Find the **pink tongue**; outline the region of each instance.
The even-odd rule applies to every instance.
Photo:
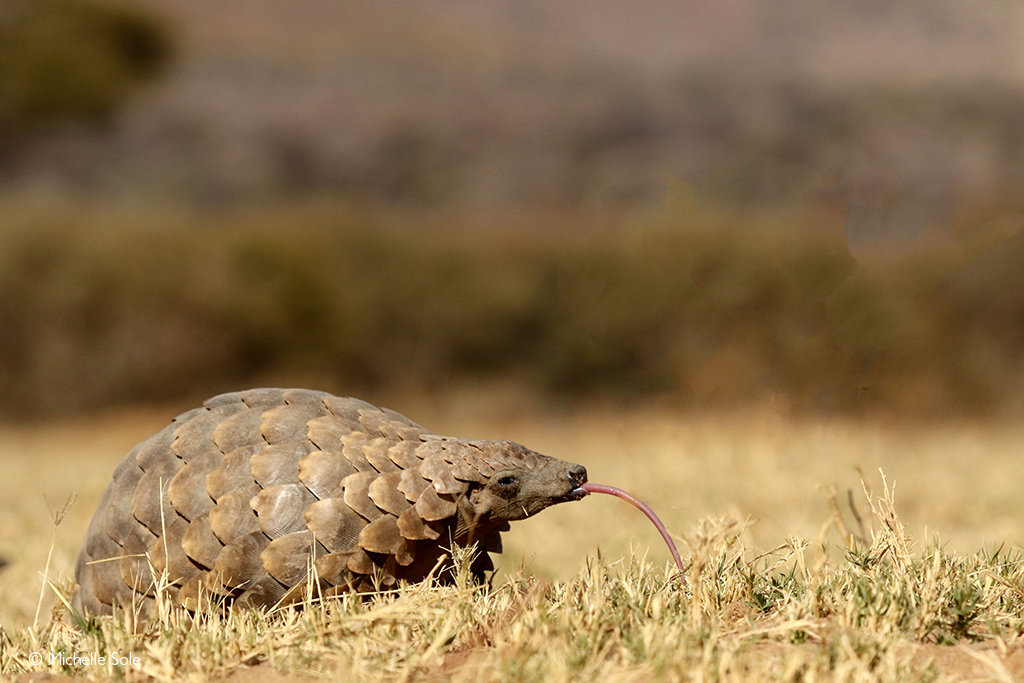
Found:
[[[649,506],[625,491],[616,487],[598,484],[587,483],[579,487],[587,493],[602,493],[616,496],[631,503],[642,511],[655,525],[668,546],[675,562],[680,571],[686,571],[678,551],[665,526]]]

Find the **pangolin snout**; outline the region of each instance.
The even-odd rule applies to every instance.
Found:
[[[573,464],[566,470],[565,475],[571,486],[571,488],[567,496],[567,500],[579,500],[588,494],[582,487],[587,481],[587,471],[584,466],[577,464]]]
[[[584,466],[577,464],[573,464],[566,470],[566,476],[572,484],[574,489],[587,482],[587,471]]]

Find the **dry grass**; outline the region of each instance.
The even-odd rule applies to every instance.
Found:
[[[657,411],[540,413],[509,401],[386,402],[438,431],[467,436],[503,436],[587,465],[593,480],[623,486],[649,501],[664,518],[692,565],[684,588],[647,520],[617,500],[594,496],[513,526],[493,586],[410,587],[367,602],[345,599],[296,611],[204,615],[192,625],[174,610],[135,634],[118,619],[99,619],[80,631],[53,604],[49,589],[38,627],[32,628],[44,566],[60,590],[67,590],[78,542],[114,463],[133,443],[161,425],[173,410],[30,428],[3,428],[0,441],[6,476],[0,483],[0,554],[12,562],[0,576],[0,675],[45,671],[94,679],[198,680],[224,677],[268,681],[285,674],[377,681],[490,680],[1010,680],[1024,673],[1024,557],[1016,544],[1022,536],[1020,477],[1021,428],[1010,424],[950,423],[913,426],[831,419],[793,419],[772,407],[729,415],[689,416]],[[109,655],[115,651],[139,657],[129,666],[29,664],[30,652]],[[52,542],[52,515],[71,492],[79,495]],[[859,525],[848,504],[847,489],[862,520]],[[865,471],[866,491],[854,468]],[[839,488],[831,506],[829,484]]]

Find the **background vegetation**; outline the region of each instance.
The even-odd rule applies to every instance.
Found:
[[[171,52],[169,32],[164,24],[141,8],[84,0],[9,0],[5,3],[0,32],[0,125],[5,133],[84,120],[108,120],[133,91],[155,78],[166,65]]]
[[[775,397],[798,410],[887,410],[919,415],[1019,409],[1024,307],[1024,237],[1017,214],[966,217],[953,236],[898,253],[853,254],[839,231],[821,216],[737,213],[670,200],[660,212],[623,217],[618,224],[583,232],[550,228],[542,218],[500,231],[462,228],[442,218],[417,230],[404,229],[400,219],[330,204],[188,215],[121,212],[12,211],[0,265],[0,407],[7,415],[68,412],[136,401],[202,396],[219,389],[278,381],[307,382],[348,392],[387,388],[430,391],[461,382],[513,380],[542,396],[669,397],[682,406],[732,405]]]
[[[574,18],[568,4],[493,1],[472,11],[456,2],[404,9],[330,1],[284,17],[272,5],[110,4],[102,0],[6,0],[0,7],[0,410],[8,418],[91,410],[138,401],[161,401],[263,383],[303,384],[350,393],[388,389],[439,392],[457,383],[498,382],[553,399],[665,397],[684,407],[731,406],[771,399],[800,411],[894,411],[915,416],[1021,410],[1024,291],[1019,182],[1024,154],[1017,126],[1022,99],[1013,74],[996,55],[1018,24],[998,13],[962,13],[949,1],[915,2],[888,17],[893,27],[931,26],[896,52],[872,22],[878,7],[856,2],[816,14],[787,3],[710,23],[700,2],[684,10],[646,0],[622,17],[611,4],[593,16],[647,37],[631,44]],[[957,73],[936,84],[936,43],[962,54]],[[865,79],[863,70],[885,57],[886,79]],[[736,63],[712,49],[718,39],[735,50]],[[821,42],[837,25],[862,29]]]

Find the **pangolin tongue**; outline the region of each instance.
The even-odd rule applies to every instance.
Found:
[[[641,510],[651,521],[655,525],[668,546],[675,562],[680,571],[686,571],[678,551],[665,526],[650,507],[624,490],[611,486],[589,483],[584,483],[580,488],[587,493],[602,493],[616,496],[629,502]]]

